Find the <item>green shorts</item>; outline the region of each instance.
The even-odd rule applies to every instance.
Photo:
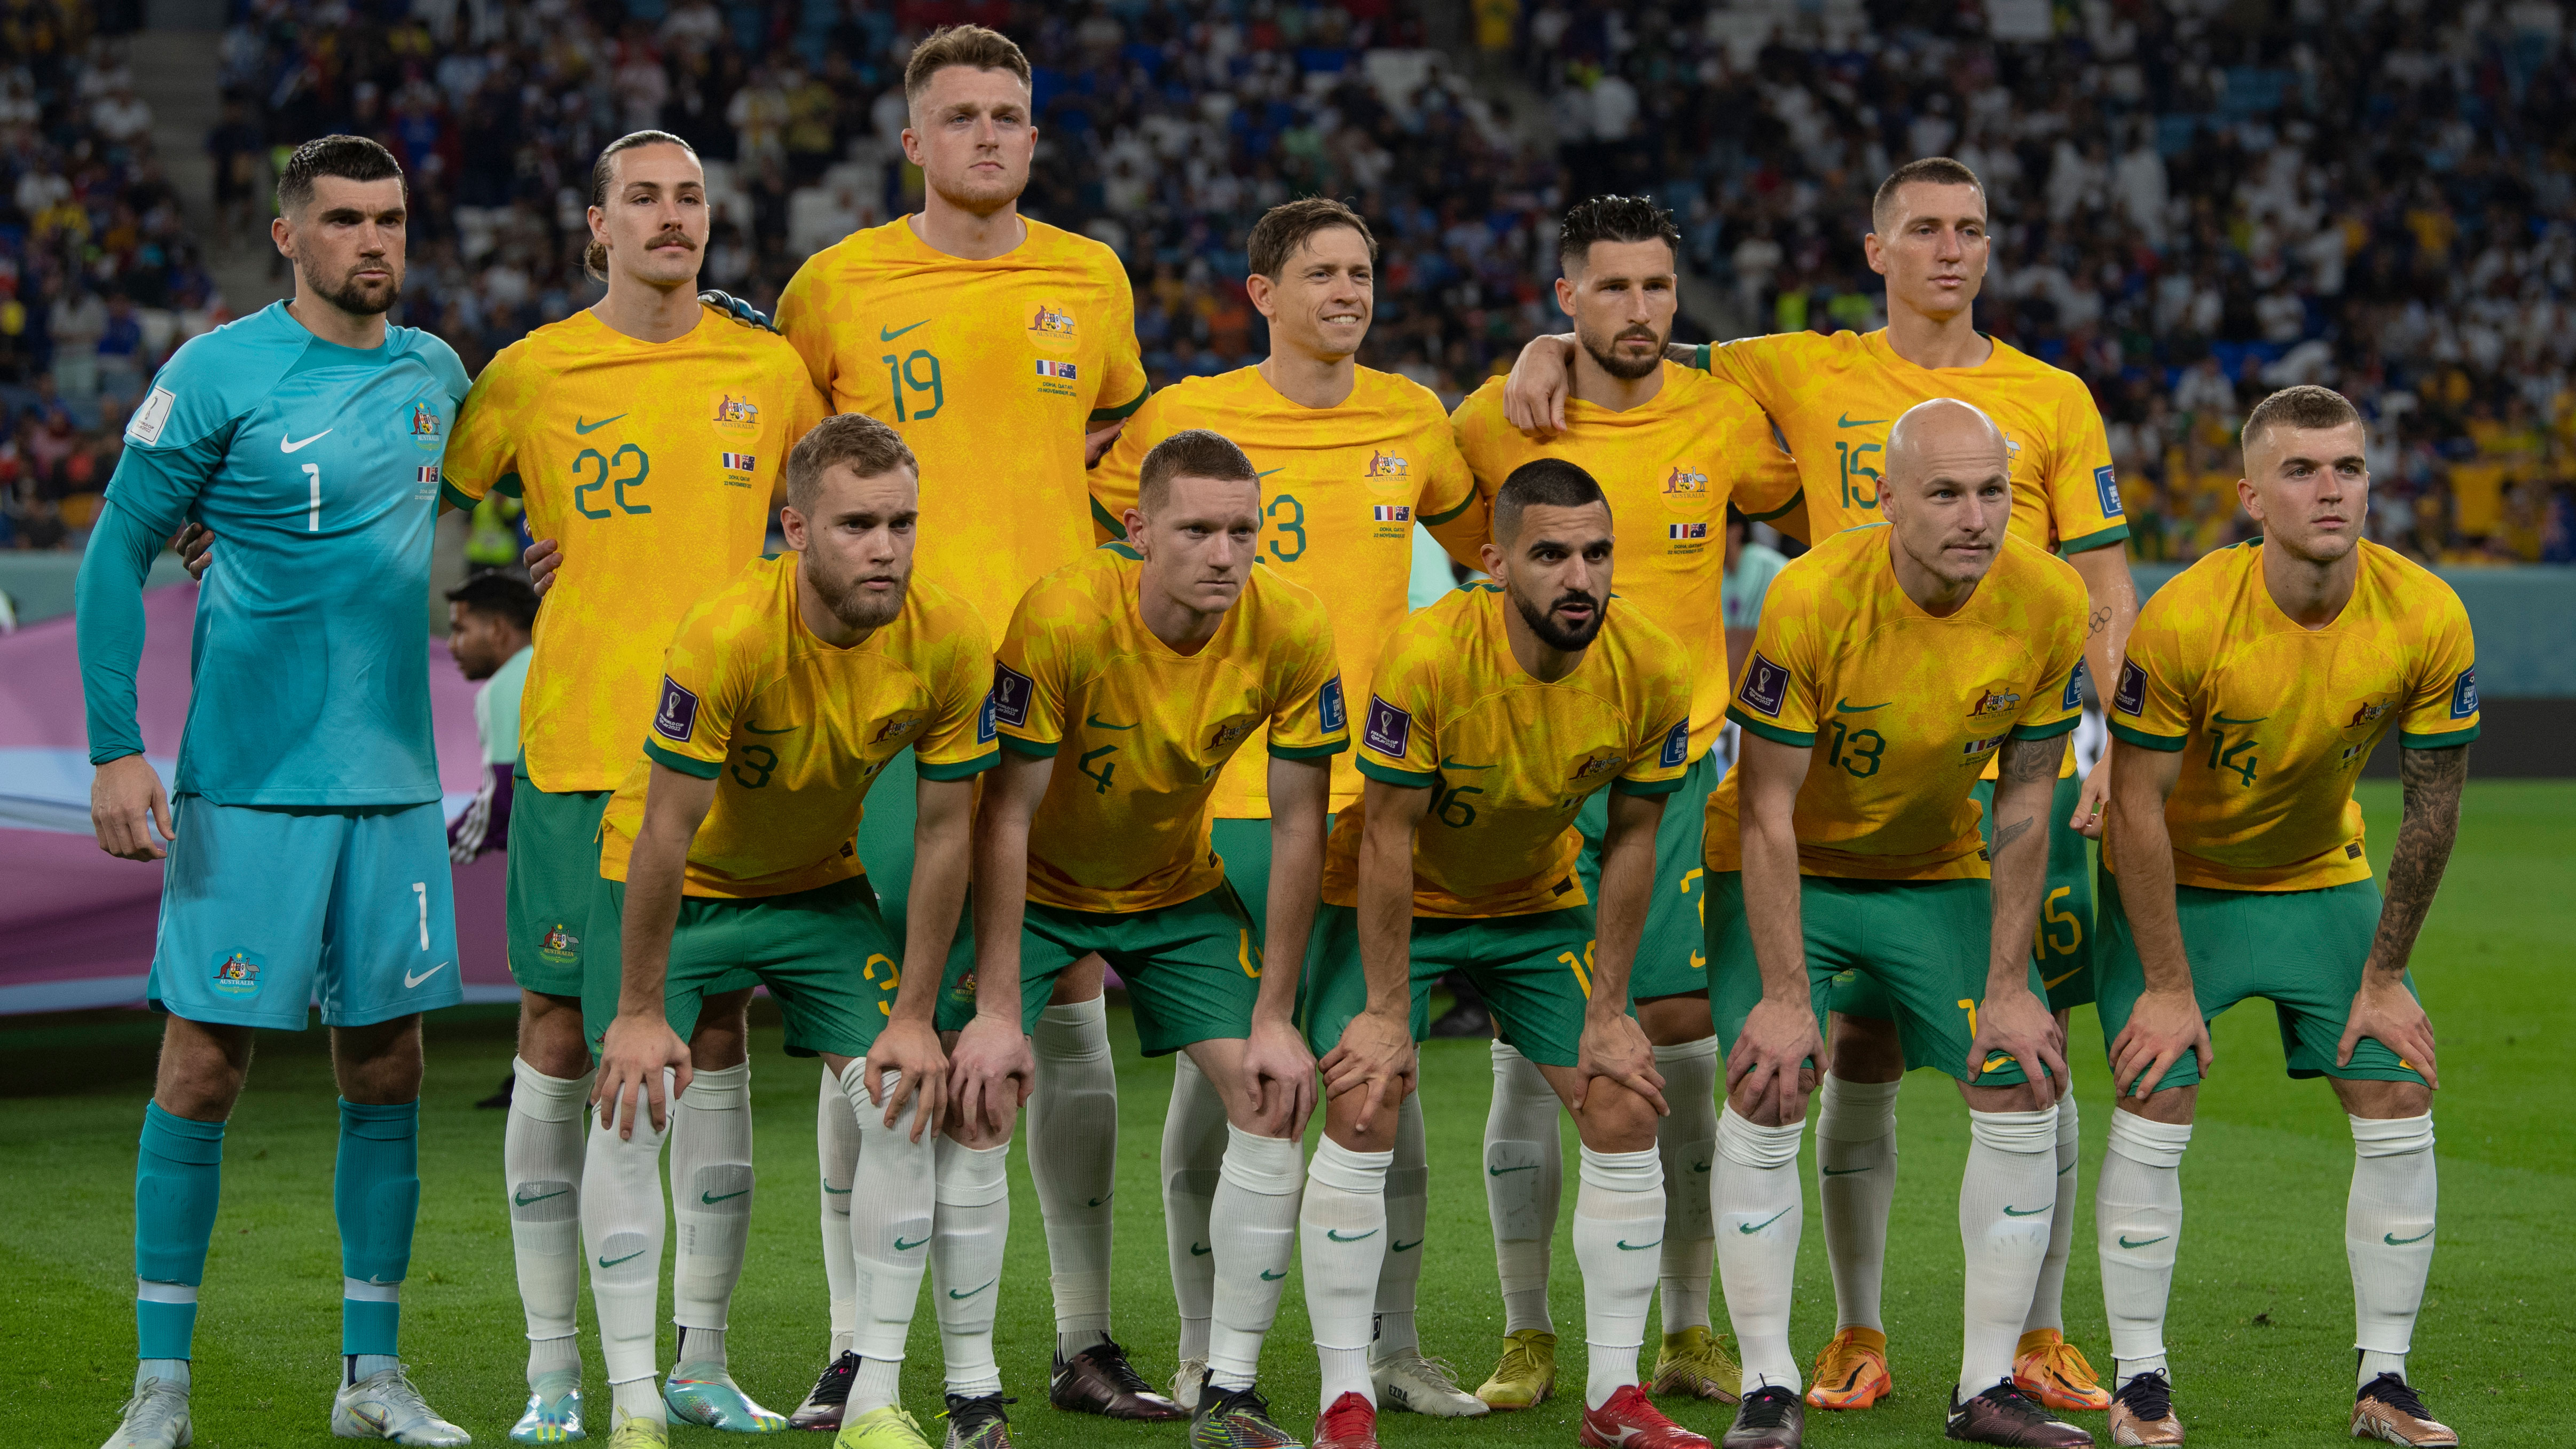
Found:
[[[2059,778],[2053,793],[2043,901],[2034,941],[2034,959],[2047,1003],[2053,1013],[2095,1001],[2096,919],[2096,844],[2066,825],[2081,795],[2081,775]],[[1846,1015],[1885,1020],[1891,1017],[1884,994],[1863,978],[1838,995],[1835,1010]],[[1991,842],[1993,781],[1980,781],[1972,793],[1985,813],[1980,823],[1982,837]]]
[[[2290,1077],[2422,1081],[2422,1077],[2379,1040],[2366,1037],[2357,1042],[2350,1066],[2336,1066],[2336,1058],[2379,922],[2382,898],[2374,880],[2361,880],[2334,887],[2290,892],[2235,891],[2176,885],[2175,904],[2199,1008],[2208,1021],[2250,996],[2268,999],[2275,1006]],[[2142,965],[2113,876],[2103,879],[2104,944],[2099,1007],[2105,1044],[2116,1041],[2145,985]],[[2201,1080],[2197,1057],[2187,1052],[2151,1090],[2191,1085]]]
[[[1083,912],[1029,903],[1025,910],[1022,947],[1021,1017],[1024,1031],[1032,1030],[1049,1001],[1057,975],[1075,962],[1096,951],[1115,969],[1128,992],[1142,1049],[1149,1056],[1169,1054],[1198,1041],[1247,1038],[1259,989],[1261,959],[1252,921],[1229,883],[1183,903],[1137,912]],[[937,1025],[941,1031],[963,1030],[976,1012],[976,985],[971,956],[952,953],[937,1005]]]
[[[1416,1042],[1429,1036],[1429,988],[1451,970],[1463,970],[1487,1003],[1501,1038],[1534,1062],[1565,1067],[1575,1066],[1590,987],[1589,973],[1596,936],[1595,912],[1589,905],[1493,918],[1414,918],[1411,931],[1411,1030]],[[1357,910],[1328,903],[1320,906],[1300,986],[1300,1017],[1310,1047],[1319,1057],[1338,1045],[1346,1025],[1366,1009],[1368,990],[1361,958]]]
[[[1212,846],[1225,865],[1226,877],[1253,922],[1256,941],[1266,941],[1271,852],[1270,820],[1264,819],[1219,819],[1211,822]],[[1328,832],[1331,817],[1327,816]]]
[[[1724,773],[1712,749],[1688,768],[1678,790],[1668,796],[1657,833],[1654,887],[1631,976],[1630,995],[1635,1001],[1708,991],[1707,959],[1701,953],[1704,935],[1703,845],[1706,802]],[[1592,900],[1599,900],[1600,849],[1606,831],[1609,790],[1601,790],[1584,803],[1575,821],[1584,845],[1576,867]]]
[[[1935,1068],[1968,1083],[1967,1056],[1975,1037],[1975,1011],[1985,995],[1991,924],[1991,889],[1987,880],[1882,881],[1802,876],[1800,909],[1811,994],[1821,1033],[1828,1010],[1848,1011],[1847,1000],[1863,989],[1897,1025],[1907,1065]],[[1744,904],[1741,872],[1712,875],[1705,954],[1718,964],[1711,1005],[1722,1048],[1730,1051],[1763,993]],[[1971,1085],[2008,1087],[2027,1080],[2015,1058],[1991,1056]],[[2041,990],[2035,966],[2029,986]]]
[[[600,960],[611,983],[617,975],[616,951],[598,956],[589,922],[594,887],[599,883],[599,828],[611,791],[545,792],[532,785],[523,757],[515,768],[506,846],[506,899],[507,965],[522,990],[560,997],[580,998],[584,993],[586,960]]]
[[[685,1040],[693,1033],[705,998],[756,984],[768,986],[783,1015],[789,1055],[864,1057],[890,1013],[899,985],[898,948],[879,915],[875,892],[866,876],[801,892],[748,899],[682,898],[665,981],[665,1013],[672,1030]],[[594,969],[583,993],[584,1027],[594,1056],[618,1006],[624,884],[595,876],[591,912],[593,960],[607,969]]]

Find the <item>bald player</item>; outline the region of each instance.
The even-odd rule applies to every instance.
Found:
[[[1908,1057],[1952,1074],[1970,1111],[1971,1141],[1957,1209],[1965,1262],[1963,1354],[1945,1432],[1969,1443],[2089,1446],[2087,1432],[2055,1420],[2012,1383],[2013,1353],[2055,1212],[2056,1101],[2048,1080],[2066,1072],[2026,943],[2038,915],[2050,794],[2064,740],[2078,720],[2083,584],[2072,568],[2007,531],[2012,492],[2003,435],[1980,409],[1950,399],[1910,408],[1892,429],[1881,524],[1834,534],[1775,578],[1730,716],[1743,730],[1741,762],[1710,798],[1706,828],[1712,1004],[1730,1051],[1715,1184],[1719,1272],[1742,1352],[1744,1397],[1726,1449],[1798,1449],[1804,1414],[1787,1330],[1803,1199],[1796,1164],[1824,1021],[1849,972],[1875,985],[1893,1009]],[[1970,790],[1987,755],[2001,760],[1993,845],[1982,846]]]

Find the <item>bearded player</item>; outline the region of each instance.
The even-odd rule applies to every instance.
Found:
[[[1723,660],[1724,523],[1731,495],[1765,518],[1796,504],[1796,465],[1775,445],[1768,420],[1739,387],[1665,358],[1676,305],[1679,235],[1668,214],[1641,197],[1600,197],[1569,209],[1561,233],[1557,303],[1575,322],[1577,343],[1565,429],[1543,442],[1509,425],[1500,377],[1463,401],[1452,423],[1485,498],[1522,464],[1542,456],[1572,460],[1600,482],[1618,523],[1621,599],[1718,662]],[[1667,1183],[1667,1217],[1659,1256],[1662,1338],[1652,1388],[1733,1403],[1738,1369],[1711,1331],[1709,1300],[1713,1260],[1709,1176],[1716,1126],[1718,1046],[1709,1014],[1701,916],[1703,806],[1722,769],[1711,751],[1722,724],[1729,674],[1721,666],[1695,671],[1689,770],[1659,824],[1656,877],[1630,988],[1673,1109],[1656,1127]],[[1506,1352],[1478,1395],[1498,1408],[1528,1408],[1552,1391],[1556,1343],[1545,1291],[1562,1174],[1557,1097],[1535,1065],[1498,1039],[1485,1146],[1487,1196],[1505,1308]],[[1597,892],[1608,799],[1595,794],[1577,822],[1586,844],[1578,867]]]
[[[1973,170],[1945,157],[1902,165],[1877,189],[1865,254],[1886,280],[1887,328],[1869,333],[1789,333],[1673,353],[1740,385],[1771,415],[1798,461],[1812,539],[1877,519],[1890,422],[1911,406],[1936,396],[1963,399],[1983,409],[2004,431],[2014,492],[2013,533],[2066,558],[2086,582],[2086,662],[2093,681],[2113,680],[2137,604],[2122,545],[2128,534],[2100,416],[2082,380],[1975,331],[1973,309],[1991,254],[1985,193]],[[1865,980],[1840,991],[1817,1129],[1819,1182],[1841,1331],[1819,1355],[1810,1403],[1834,1409],[1869,1408],[1889,1391],[1880,1288],[1896,1163],[1894,1104],[1906,1060],[1889,1006]],[[2049,875],[2033,950],[2062,1032],[2069,1010],[2092,999],[2094,875],[2084,840],[2097,837],[2111,776],[2103,763],[2078,782],[2070,745],[2061,762],[2048,843]],[[2016,1354],[2016,1380],[2053,1409],[2103,1409],[2109,1400],[2080,1351],[2063,1339],[2062,1294],[2073,1216],[2062,1212]],[[1564,351],[1542,340],[1523,355],[1528,385],[1513,385],[1511,414],[1524,425],[1562,426],[1561,406],[1546,398]],[[2079,1126],[2067,1077],[2060,1076],[2059,1192],[2076,1202]],[[1993,767],[1977,791],[1991,831]]]
[[[1270,326],[1271,354],[1260,364],[1215,377],[1187,379],[1148,398],[1091,474],[1095,508],[1116,519],[1134,502],[1141,462],[1160,441],[1189,427],[1213,428],[1243,448],[1260,474],[1262,532],[1254,547],[1260,565],[1304,586],[1324,603],[1345,688],[1365,698],[1385,636],[1407,614],[1414,525],[1426,526],[1452,556],[1475,567],[1485,513],[1436,395],[1408,379],[1355,363],[1373,314],[1377,244],[1363,217],[1338,201],[1309,197],[1270,209],[1249,233],[1247,292]],[[1488,1407],[1420,1351],[1414,1312],[1429,1202],[1419,1103],[1406,1099],[1388,1183],[1389,1251],[1371,1303],[1322,1305],[1311,1282],[1307,1299],[1318,1330],[1357,1340],[1327,1349],[1367,1348],[1378,1402],[1424,1414],[1481,1415]],[[1181,1321],[1173,1399],[1193,1409],[1204,1370],[1215,1294],[1209,1217],[1229,1130],[1223,1099],[1185,1053],[1178,1060],[1161,1155],[1167,1249]],[[1270,828],[1266,752],[1258,740],[1248,742],[1218,780],[1211,836],[1257,925],[1265,930]],[[1346,754],[1333,758],[1332,809],[1357,803],[1362,780]]]
[[[2162,1331],[2183,1220],[2179,1170],[2210,1055],[2207,1021],[2249,997],[2273,1003],[2293,1078],[2329,1078],[2357,1147],[2343,1231],[2355,1296],[2358,1388],[2349,1433],[2415,1447],[2458,1444],[2411,1387],[2406,1362],[2434,1250],[2437,1191],[2431,1099],[2438,1082],[2434,1033],[2406,968],[2454,843],[2469,746],[2480,730],[2473,634],[2457,595],[2428,571],[2363,538],[2369,491],[2363,420],[2346,398],[2324,387],[2297,386],[2267,397],[2245,420],[2240,498],[2263,538],[2209,555],[2158,591],[2142,614],[2111,709],[2116,769],[2101,1010],[2118,1099],[2096,1202],[2098,1248],[2117,1371],[2109,1428],[2117,1445],[2183,1443]],[[2404,814],[2383,894],[2374,881],[2352,788],[2372,750],[2394,730],[2401,748]]]
[[[839,412],[865,412],[894,426],[924,463],[922,572],[963,596],[997,637],[1030,584],[1081,556],[1093,543],[1084,466],[1146,396],[1125,269],[1106,245],[1019,214],[1036,142],[1027,58],[1009,38],[975,25],[939,29],[915,47],[905,69],[905,157],[924,171],[923,211],[854,235],[806,260],[780,299],[779,323]],[[1029,1132],[1031,1170],[1046,1217],[1062,1365],[1049,1390],[1057,1407],[1126,1418],[1179,1419],[1183,1411],[1147,1386],[1110,1336],[1110,1258],[1117,1102],[1098,962],[1085,962],[1059,980],[1056,1002],[1032,1036],[1039,1070]],[[890,899],[902,898],[913,832],[896,790],[863,844]],[[825,1213],[842,1201],[850,1129],[824,1103]],[[849,1361],[837,1358],[808,1404],[823,1415]],[[995,508],[989,484],[998,460],[1008,460],[1011,507]],[[846,1301],[847,1264],[831,1259],[835,1301]],[[899,784],[910,761],[893,764]]]

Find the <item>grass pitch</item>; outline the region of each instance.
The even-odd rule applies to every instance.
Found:
[[[2414,1379],[2433,1409],[2475,1446],[2563,1443],[2572,1333],[2568,1245],[2576,1240],[2576,1150],[2565,1127],[2563,1047],[2576,1033],[2568,942],[2576,938],[2576,783],[2472,784],[2458,848],[2414,965],[2441,1035],[2442,1237],[2413,1354]],[[2270,1014],[2248,1005],[2220,1021],[2217,1064],[2185,1171],[2189,1210],[2168,1339],[2194,1444],[2342,1442],[2352,1394],[2351,1306],[2340,1233],[2351,1141],[2326,1084],[2288,1081]],[[104,1438],[131,1383],[131,1169],[158,1028],[146,1018],[101,1016],[13,1024],[0,1032],[0,1145],[12,1225],[0,1238],[0,1446],[87,1449]],[[324,1444],[338,1361],[338,1252],[329,1203],[336,1116],[323,1032],[268,1037],[227,1140],[224,1188],[197,1339],[196,1436],[205,1449]],[[509,1016],[485,1009],[432,1021],[422,1147],[424,1198],[405,1312],[405,1354],[431,1401],[487,1445],[499,1444],[521,1405],[524,1351],[499,1170],[503,1114],[469,1108],[507,1073]],[[1810,1417],[1811,1443],[1828,1447],[1935,1441],[1959,1343],[1960,1259],[1954,1204],[1966,1117],[1947,1078],[1918,1070],[1900,1101],[1902,1163],[1885,1291],[1896,1395],[1872,1413]],[[758,1399],[784,1412],[809,1386],[827,1343],[811,1142],[817,1067],[781,1055],[774,1025],[757,1034],[753,1083],[761,1190],[730,1336],[735,1374]],[[1490,1070],[1480,1042],[1435,1042],[1422,1063],[1435,1188],[1420,1317],[1427,1350],[1457,1362],[1470,1387],[1490,1368],[1501,1326],[1478,1169]],[[1171,1066],[1134,1057],[1127,1014],[1111,1012],[1122,1055],[1117,1332],[1149,1376],[1169,1374],[1176,1331],[1163,1257],[1156,1162]],[[1014,1231],[997,1343],[1023,1446],[1182,1445],[1184,1432],[1059,1414],[1044,1405],[1052,1329],[1039,1211],[1024,1168],[1013,1171]],[[1557,1398],[1531,1412],[1479,1421],[1382,1420],[1390,1446],[1574,1440],[1584,1357],[1569,1204],[1561,1219],[1554,1290],[1562,1378]],[[2084,1011],[2071,1044],[2083,1106],[2086,1190],[2066,1292],[2070,1335],[2109,1372],[2088,1204],[2111,1111],[2097,1025]],[[1317,1379],[1300,1291],[1293,1276],[1265,1364],[1265,1383],[1284,1426],[1310,1425]],[[1809,1356],[1832,1334],[1833,1310],[1810,1164],[1793,1340]],[[925,1305],[905,1378],[907,1403],[937,1433],[939,1349]],[[2382,863],[2395,837],[2395,786],[2363,786]],[[1677,1419],[1714,1437],[1730,1419],[1722,1406],[1665,1401]],[[594,1422],[604,1424],[606,1395],[594,1343],[586,1351]],[[725,1436],[681,1427],[674,1442],[714,1449]]]

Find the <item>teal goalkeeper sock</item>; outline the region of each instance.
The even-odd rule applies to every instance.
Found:
[[[225,1123],[185,1120],[148,1102],[140,1139],[135,1190],[136,1317],[139,1359],[190,1359],[197,1302],[220,1193],[220,1166]]]
[[[389,1105],[364,1105],[343,1100],[334,1186],[334,1209],[343,1249],[344,1295],[343,1305],[344,1355],[396,1355],[400,1307],[395,1289],[407,1275],[420,1189],[417,1165],[418,1102]]]

